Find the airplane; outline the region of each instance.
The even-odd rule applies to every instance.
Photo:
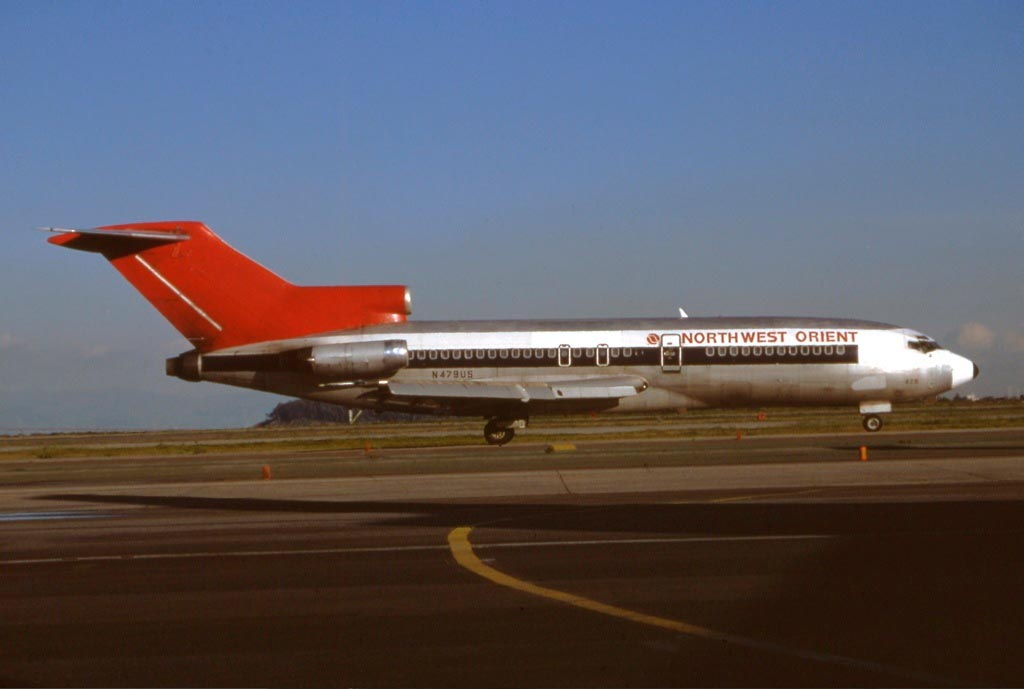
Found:
[[[865,431],[878,432],[893,403],[935,396],[978,377],[978,367],[921,332],[888,324],[852,319],[777,317],[702,317],[581,320],[411,321],[410,291],[404,286],[295,286],[231,247],[200,221],[168,221],[105,226],[88,229],[39,228],[53,233],[50,244],[102,254],[192,345],[192,349],[166,361],[166,374],[188,381],[208,381],[357,408],[482,417],[486,443],[503,446],[536,415],[599,412],[646,412],[701,407],[796,405],[858,405]]]

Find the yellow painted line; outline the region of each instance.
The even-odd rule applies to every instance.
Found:
[[[820,492],[823,488],[811,488],[806,489],[776,493],[767,493],[744,495],[710,500],[706,502],[717,504],[752,500],[764,498],[789,497],[799,495],[806,495],[811,493]]]
[[[460,566],[496,584],[525,593],[594,612],[707,640],[727,643],[751,649],[909,679],[932,685],[973,685],[974,683],[923,673],[903,668],[837,655],[790,647],[772,642],[746,637],[685,622],[639,612],[593,600],[582,596],[541,586],[506,574],[484,563],[477,557],[469,540],[473,527],[464,526],[452,530],[448,535],[448,544],[454,558]]]

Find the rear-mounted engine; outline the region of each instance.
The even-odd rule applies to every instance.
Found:
[[[387,378],[408,365],[409,359],[407,344],[401,340],[384,341],[316,346],[299,351],[305,353],[303,357],[311,372],[319,376],[345,380],[366,380],[374,378]]]
[[[197,382],[202,379],[203,365],[203,357],[198,351],[190,351],[173,358],[166,359],[165,364],[166,375],[178,377],[188,381]]]
[[[273,371],[311,374],[334,381],[360,381],[387,378],[408,365],[409,359],[407,343],[403,340],[389,340],[313,346],[271,354],[203,354],[193,351],[166,360],[166,374],[191,381],[203,380],[205,374],[234,372]]]

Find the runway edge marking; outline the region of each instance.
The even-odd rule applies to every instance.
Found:
[[[604,603],[575,594],[545,587],[513,577],[482,562],[475,554],[469,536],[474,527],[461,526],[448,533],[448,542],[451,553],[458,564],[473,573],[496,584],[525,593],[598,613],[703,639],[727,643],[746,648],[919,681],[931,685],[969,686],[975,683],[850,657],[791,647],[776,643],[742,636],[689,623],[639,612]]]
[[[95,555],[73,555],[44,558],[23,558],[0,560],[0,567],[7,566],[57,564],[75,564],[105,562],[137,562],[163,560],[245,558],[358,554],[430,551],[449,551],[449,545],[424,545],[333,548],[259,550],[253,551],[215,551],[148,553],[130,553]],[[831,539],[833,535],[797,534],[792,535],[720,537],[654,538],[638,539],[599,539],[564,541],[534,541],[491,543],[478,547],[491,549],[611,545],[626,545],[686,542],[690,543],[740,541]]]

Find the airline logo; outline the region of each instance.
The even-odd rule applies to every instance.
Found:
[[[681,333],[681,344],[706,345],[756,344],[766,345],[811,344],[856,344],[858,331],[849,330],[813,329],[792,331],[782,330],[761,330],[687,331]]]

